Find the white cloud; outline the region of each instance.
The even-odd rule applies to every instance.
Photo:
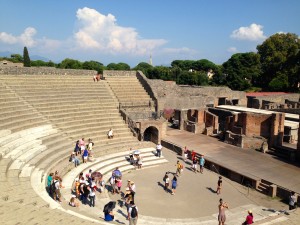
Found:
[[[24,32],[19,36],[15,36],[11,34],[9,34],[5,32],[1,32],[0,35],[0,41],[6,44],[20,44],[28,47],[32,47],[36,45],[36,41],[34,39],[35,34],[37,33],[35,28],[29,27],[24,30]]]
[[[229,36],[232,38],[240,40],[247,40],[254,41],[261,40],[266,38],[263,33],[263,27],[264,26],[253,23],[248,27],[241,27],[238,29],[233,31],[231,35]]]
[[[227,52],[234,53],[238,51],[236,47],[230,47],[226,50],[229,51]]]
[[[81,49],[92,50],[100,50],[109,53],[122,53],[141,54],[145,54],[151,52],[152,50],[165,44],[167,41],[163,39],[144,39],[140,38],[137,32],[134,28],[130,27],[124,27],[120,26],[115,22],[117,21],[114,15],[110,14],[104,15],[93,9],[85,7],[77,10],[77,17],[79,25],[79,29],[74,35],[76,47]]]

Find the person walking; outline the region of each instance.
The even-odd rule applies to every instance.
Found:
[[[169,190],[169,180],[168,173],[167,171],[163,179],[163,180],[165,184],[164,185],[164,189],[167,193]]]
[[[218,195],[221,194],[222,182],[222,176],[219,176],[219,178],[217,184],[217,191],[216,192]]]
[[[136,205],[135,205],[133,201],[131,201],[130,204],[131,205],[128,210],[128,215],[129,225],[135,225],[137,224],[138,216],[138,209]]]
[[[296,192],[291,192],[289,198],[289,210],[292,210],[296,208],[297,201],[297,197],[295,193]]]
[[[175,195],[176,190],[177,186],[177,178],[175,175],[172,180],[172,193],[170,194]]]
[[[219,209],[218,219],[219,225],[225,225],[226,217],[225,213],[225,209],[228,209],[229,208],[227,203],[225,201],[224,203],[222,197],[219,201],[218,209]]]
[[[184,158],[184,162],[187,162],[188,160],[188,150],[186,146],[185,146],[183,150]]]
[[[176,166],[176,176],[180,176],[183,171],[183,166],[178,160],[175,166]]]
[[[205,164],[205,160],[203,155],[201,155],[199,161],[200,169],[200,173],[203,173],[204,165]]]
[[[194,157],[193,161],[192,159],[192,169],[196,174],[197,170],[197,166],[198,162],[197,157]]]

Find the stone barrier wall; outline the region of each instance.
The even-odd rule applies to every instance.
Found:
[[[60,69],[52,67],[24,67],[4,66],[0,66],[0,74],[3,75],[88,75],[93,76],[97,74],[97,71],[93,70],[87,70],[67,69]]]
[[[104,77],[117,76],[136,76],[136,73],[138,72],[134,71],[126,71],[110,70],[105,70],[103,71],[103,75]]]

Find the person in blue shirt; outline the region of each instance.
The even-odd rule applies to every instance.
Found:
[[[88,155],[88,150],[86,147],[85,149],[82,156],[83,160],[83,163],[87,163]]]
[[[175,195],[175,193],[177,185],[177,178],[175,175],[172,180],[172,193],[170,194]]]
[[[205,165],[205,160],[203,156],[204,155],[201,155],[199,160],[200,168],[200,173],[203,173],[204,163]]]
[[[105,213],[104,220],[107,221],[113,221],[114,219],[114,215],[113,211],[112,211]]]

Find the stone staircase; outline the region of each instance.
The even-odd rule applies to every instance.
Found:
[[[127,75],[129,76],[106,76],[105,79],[115,95],[122,106],[123,107],[142,107],[149,108],[149,106],[153,106],[153,101],[137,78],[138,77],[131,75]]]

